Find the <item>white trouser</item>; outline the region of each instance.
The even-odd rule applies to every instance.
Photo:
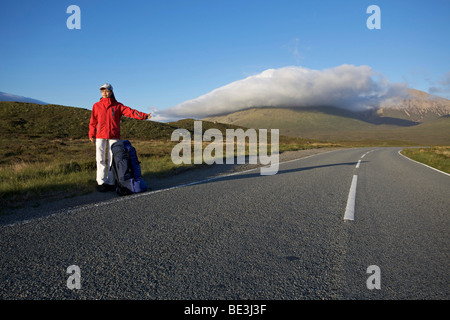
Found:
[[[110,185],[114,185],[115,181],[114,180],[114,173],[110,170],[112,162],[112,156],[111,145],[119,140],[116,139],[95,139],[96,149],[97,174],[97,182],[100,186],[105,183]]]

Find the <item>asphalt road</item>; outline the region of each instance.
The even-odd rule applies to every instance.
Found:
[[[363,148],[338,150],[281,164],[278,173],[272,176],[262,176],[258,169],[186,186],[159,190],[135,197],[120,198],[15,224],[0,226],[1,252],[0,299],[213,299],[236,300],[246,299],[271,300],[338,299],[449,299],[449,247],[450,177],[404,158],[398,152],[400,148]],[[78,265],[81,289],[68,289],[67,280],[74,275],[67,272],[67,267]],[[349,194],[355,175],[353,220],[345,219],[346,209],[353,203]],[[368,289],[368,278],[372,284],[381,284],[379,289]],[[380,272],[367,272],[368,267],[376,265]]]

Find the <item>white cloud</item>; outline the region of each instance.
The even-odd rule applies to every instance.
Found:
[[[368,66],[342,65],[334,68],[321,70],[314,70],[301,67],[286,67],[278,69],[269,69],[259,74],[250,76],[244,79],[233,82],[201,96],[160,112],[159,116],[168,118],[179,117],[192,117],[197,118],[233,112],[253,107],[300,107],[333,106],[350,110],[365,110],[378,107],[383,100],[406,93],[406,86],[401,84],[391,84],[383,77],[375,72]]]

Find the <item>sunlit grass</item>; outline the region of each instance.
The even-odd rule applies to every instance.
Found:
[[[38,199],[42,197],[53,197],[60,193],[64,193],[64,197],[68,197],[93,191],[95,186],[94,183],[95,173],[93,169],[82,165],[76,162],[62,163],[58,162],[50,163],[42,163],[21,161],[13,164],[1,167],[0,172],[0,190],[2,206],[6,205],[12,207],[20,206],[23,201]]]
[[[402,154],[416,161],[420,162],[437,169],[450,174],[450,146],[437,146],[439,147],[423,148],[410,148],[402,150]]]

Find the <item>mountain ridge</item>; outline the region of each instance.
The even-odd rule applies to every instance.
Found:
[[[202,118],[203,120],[236,125],[257,129],[266,128],[280,128],[280,134],[311,139],[318,139],[330,141],[376,139],[374,140],[395,139],[401,137],[405,141],[421,144],[450,144],[450,130],[445,130],[445,125],[448,123],[450,129],[450,113],[450,100],[430,95],[422,91],[411,89],[408,97],[401,99],[396,99],[376,110],[370,110],[363,112],[354,112],[330,106],[299,108],[288,107],[284,108],[271,108],[267,107],[253,108],[218,116]],[[439,132],[434,132],[434,125]]]
[[[408,97],[401,99],[398,98],[386,103],[383,103],[377,111],[377,114],[382,117],[385,116],[389,116],[413,121],[422,123],[430,120],[434,120],[450,113],[450,100],[415,89],[409,89],[409,93]]]
[[[0,101],[15,102],[21,102],[38,104],[43,105],[48,105],[49,103],[39,100],[32,98],[16,95],[0,91]]]

